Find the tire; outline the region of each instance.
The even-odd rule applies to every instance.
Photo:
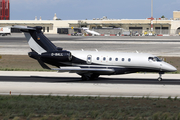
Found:
[[[96,74],[90,74],[92,75],[88,74],[83,74],[82,76],[81,74],[81,79],[84,81],[93,80],[97,80],[100,75]]]
[[[87,81],[91,79],[90,78],[88,75],[82,75],[81,78],[83,81]]]
[[[159,76],[158,81],[162,81],[162,78],[160,77]]]

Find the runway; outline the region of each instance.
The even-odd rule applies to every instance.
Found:
[[[172,75],[174,74],[167,74],[163,75],[164,81],[160,82],[155,79],[159,76],[156,74],[131,74],[127,75],[105,76],[101,76],[99,80],[87,81],[82,81],[78,75],[74,74],[67,73],[45,72],[6,72],[0,71],[1,76],[0,77],[0,95],[9,95],[10,90],[13,95],[47,95],[51,94],[57,96],[55,95],[68,96],[66,95],[75,96],[85,96],[116,97],[140,97],[144,96],[149,97],[162,97],[162,98],[171,96],[172,97],[180,97],[180,75],[178,74]]]
[[[162,85],[180,85],[180,74],[165,74],[161,77],[163,77],[163,81],[160,82],[156,79],[158,78],[158,74],[146,74],[140,73],[120,75],[110,75],[112,76],[101,75],[99,79],[98,80],[84,81],[81,80],[81,76],[78,75],[73,73],[65,73],[47,72],[29,72],[13,71],[15,72],[9,71],[0,71],[0,82],[35,82],[54,83],[88,83],[107,84],[143,84]]]

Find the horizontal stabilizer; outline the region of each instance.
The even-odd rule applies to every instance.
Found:
[[[11,27],[15,29],[26,30],[37,30],[35,28],[26,26],[17,26],[19,25]]]

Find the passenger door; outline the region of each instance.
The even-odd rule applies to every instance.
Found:
[[[86,60],[87,64],[91,64],[92,62],[92,55],[88,55],[87,58],[87,62]]]

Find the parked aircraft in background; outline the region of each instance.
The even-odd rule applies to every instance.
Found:
[[[93,34],[91,35],[94,36],[100,36],[101,34],[97,32],[90,30],[88,29],[90,28],[83,27],[82,29],[87,33]]]
[[[135,53],[124,53],[110,52],[88,51],[73,51],[63,50],[63,48],[56,47],[42,32],[42,27],[36,26],[38,27],[30,27],[14,26],[13,28],[21,29],[20,30],[24,33],[32,52],[28,53],[30,57],[36,59],[43,68],[47,69],[56,70],[59,72],[65,72],[76,73],[81,76],[82,80],[89,80],[96,79],[101,75],[113,75],[124,74],[140,72],[156,72],[160,75],[158,79],[160,82],[162,79],[161,75],[165,73],[166,72],[173,72],[177,70],[176,68],[169,64],[163,61],[157,57],[153,55],[149,54]],[[52,65],[58,67],[56,68],[49,68],[45,63]]]

